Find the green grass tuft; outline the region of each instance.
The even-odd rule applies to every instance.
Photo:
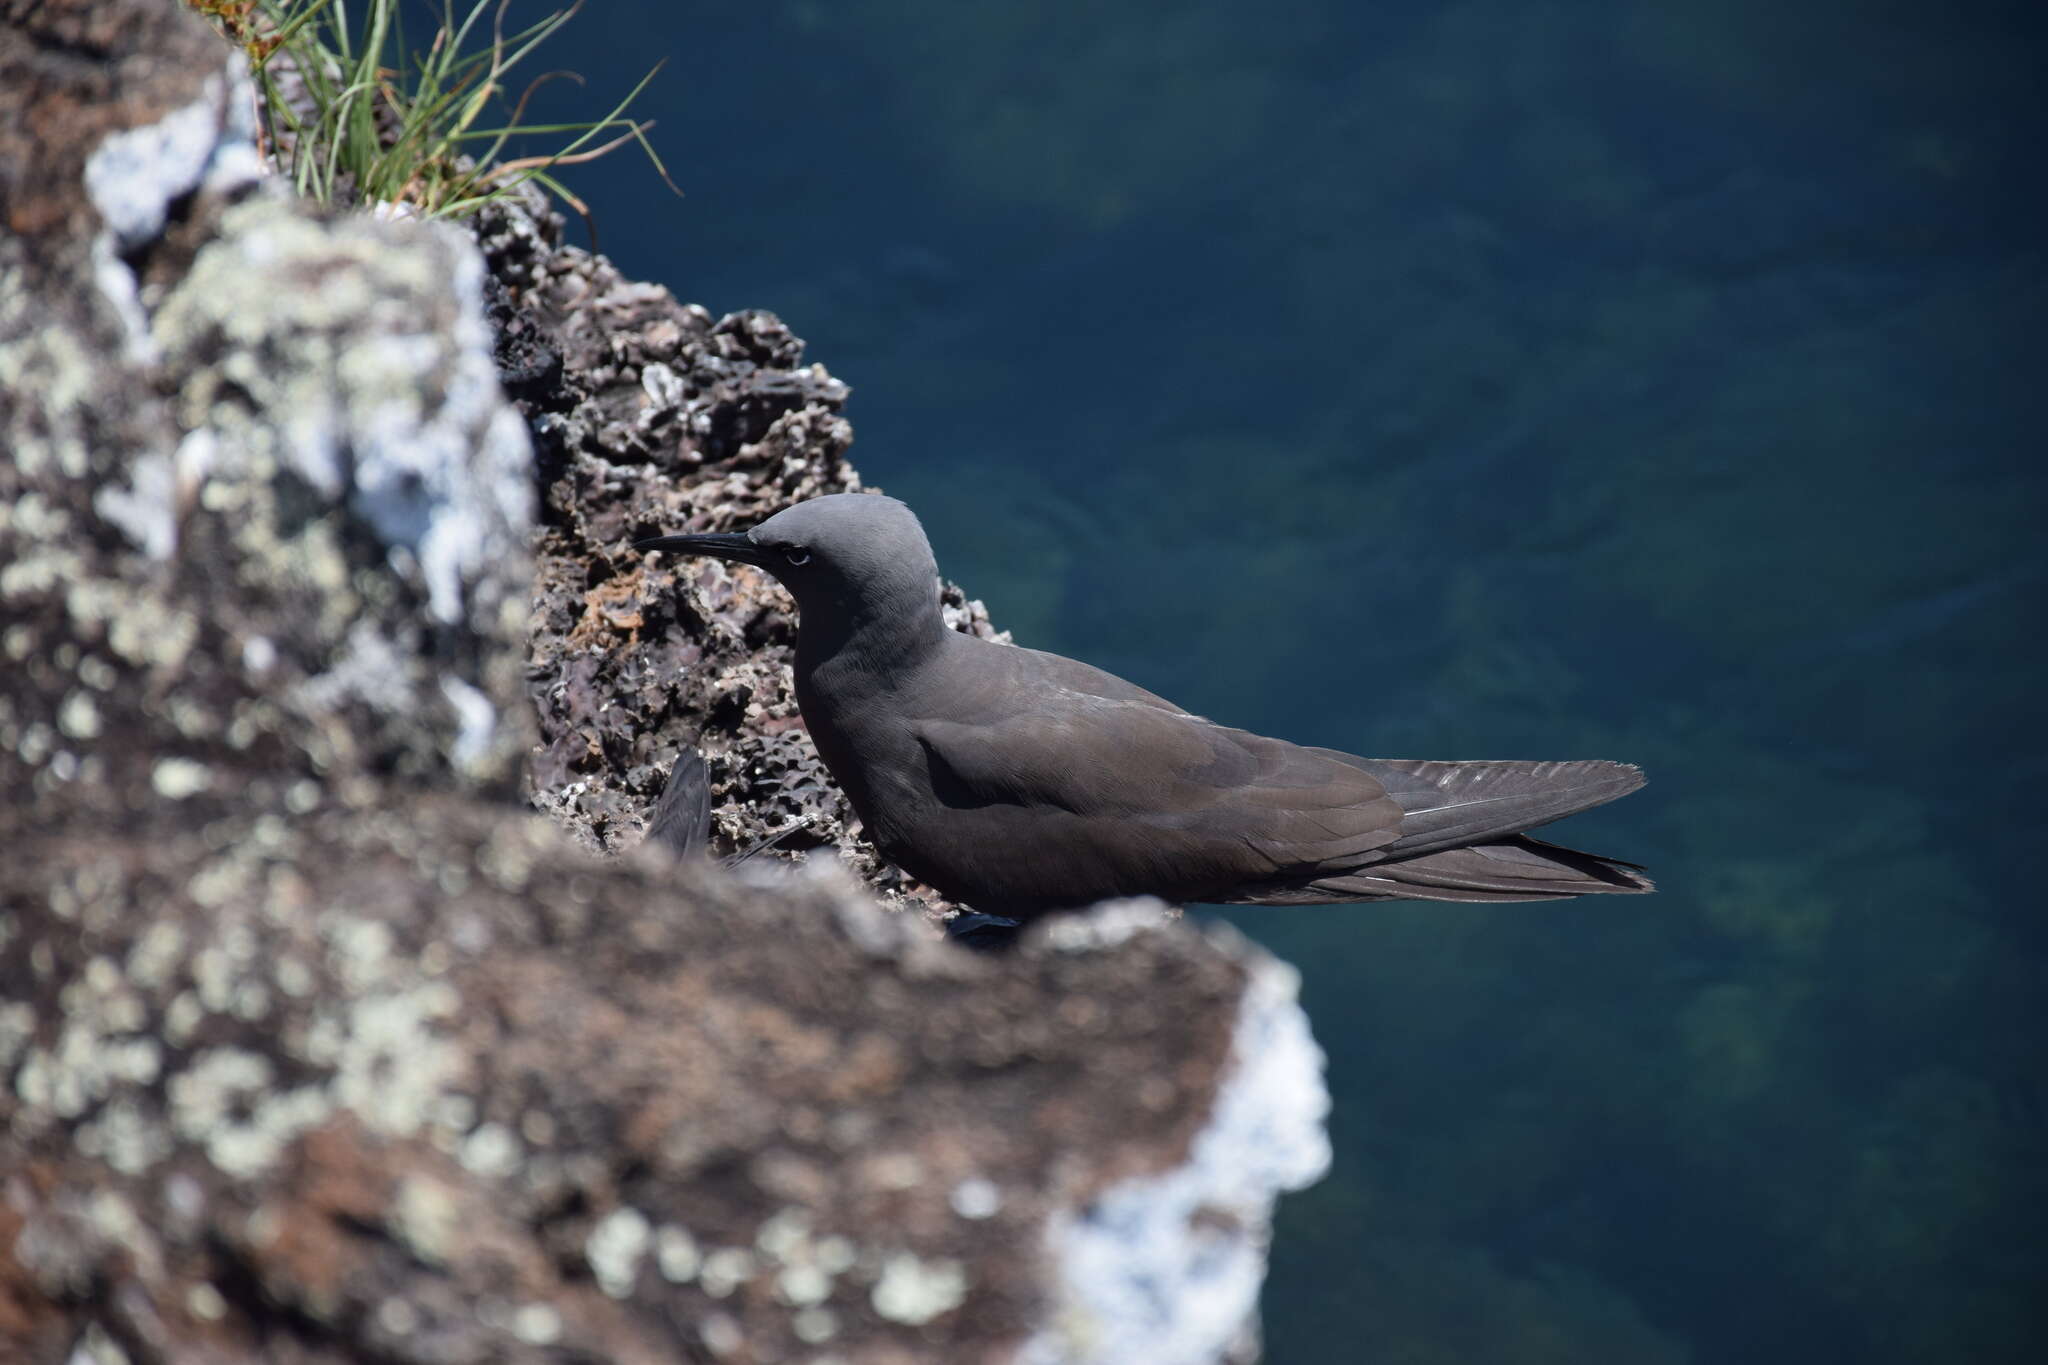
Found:
[[[352,7],[343,0],[186,0],[246,51],[261,97],[266,148],[300,193],[325,203],[396,204],[426,217],[463,216],[532,180],[587,218],[587,207],[554,176],[557,168],[594,159],[630,141],[637,143],[671,189],[675,187],[645,134],[652,125],[623,115],[660,67],[658,63],[602,120],[534,126],[521,122],[528,101],[542,83],[571,73],[549,72],[532,80],[512,98],[511,72],[582,7],[582,0],[511,36],[502,28],[508,0],[479,0],[460,15],[451,0],[442,0],[437,27],[424,48],[407,43],[398,0],[366,0]],[[569,139],[552,154],[499,160],[513,140],[536,134]]]

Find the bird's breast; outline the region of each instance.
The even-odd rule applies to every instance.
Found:
[[[923,759],[907,726],[893,719],[883,699],[848,700],[815,690],[799,688],[799,701],[808,731],[825,764],[875,839],[904,827],[916,789],[912,769],[921,770]]]

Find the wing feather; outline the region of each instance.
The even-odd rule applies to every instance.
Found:
[[[1179,842],[1195,877],[1219,887],[1356,865],[1400,836],[1402,810],[1371,773],[1300,746],[1213,724],[1198,717],[1143,702],[1066,692],[1043,704],[984,724],[926,719],[913,728],[932,765],[933,787],[948,804],[1054,808],[1096,824],[1098,840],[1144,842],[1155,835]]]

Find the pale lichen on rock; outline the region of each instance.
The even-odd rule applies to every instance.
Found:
[[[1285,963],[1256,961],[1240,1000],[1228,1069],[1207,1124],[1196,1134],[1185,1162],[1166,1172],[1126,1179],[1098,1193],[1085,1207],[1056,1215],[1048,1239],[1059,1287],[1050,1324],[1019,1353],[1020,1365],[1109,1365],[1137,1358],[1178,1365],[1219,1360],[1254,1349],[1249,1333],[1264,1275],[1270,1210],[1276,1195],[1320,1180],[1331,1159],[1324,1124],[1330,1102],[1322,1078],[1322,1059],[1298,1002],[1299,974]]]

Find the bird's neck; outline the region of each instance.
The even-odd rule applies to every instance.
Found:
[[[800,621],[796,654],[796,675],[801,700],[809,695],[829,705],[856,703],[877,692],[891,690],[922,668],[943,646],[947,630],[935,599],[926,610],[867,611],[843,606],[828,612],[804,612]]]

